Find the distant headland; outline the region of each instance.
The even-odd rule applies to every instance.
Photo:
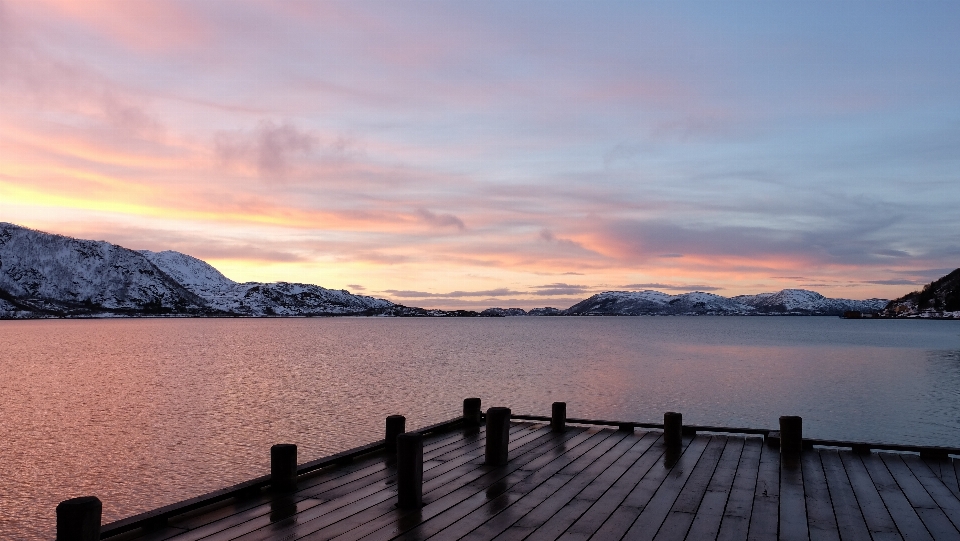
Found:
[[[656,291],[611,291],[598,293],[566,309],[547,307],[526,311],[519,308],[490,308],[479,312],[468,310],[434,310],[400,305],[387,300],[309,284],[281,282],[234,282],[204,261],[175,251],[134,251],[108,242],[76,239],[0,222],[0,315],[1,319],[164,316],[171,317],[292,317],[341,316],[432,317],[573,316],[700,315],[842,315],[847,311],[884,317],[921,317],[960,318],[960,268],[921,290],[892,301],[884,299],[851,300],[827,298],[815,292],[801,289],[785,289],[779,292],[727,297],[699,291],[673,295]]]

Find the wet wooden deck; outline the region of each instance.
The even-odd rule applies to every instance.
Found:
[[[545,540],[549,539],[742,540],[780,539],[817,540],[960,540],[960,466],[957,459],[923,460],[918,455],[881,452],[860,455],[848,450],[821,447],[804,450],[800,460],[782,463],[778,449],[765,445],[762,436],[700,434],[685,438],[680,452],[666,452],[661,433],[569,426],[565,433],[554,433],[542,423],[516,422],[511,425],[509,464],[497,467],[484,465],[484,431],[460,429],[424,437],[424,508],[405,512],[396,508],[395,473],[390,459],[382,450],[300,478],[295,494],[274,497],[267,489],[242,498],[233,498],[169,520],[163,527],[128,532],[108,539],[229,541],[434,539],[441,540]]]

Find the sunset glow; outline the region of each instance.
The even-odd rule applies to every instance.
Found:
[[[882,2],[396,2],[64,0],[0,0],[0,221],[140,249],[181,251],[207,261],[235,280],[306,282],[428,308],[568,306],[598,291],[615,290],[708,291],[729,296],[799,287],[842,298],[898,297],[960,266],[960,4],[953,2],[894,3]]]

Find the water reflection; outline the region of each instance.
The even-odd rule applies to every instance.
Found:
[[[103,499],[104,521],[111,521],[268,473],[270,445],[280,442],[297,443],[302,462],[381,438],[384,417],[404,413],[410,430],[459,415],[463,397],[482,396],[484,408],[504,404],[517,413],[548,415],[552,401],[567,401],[569,417],[655,422],[667,411],[682,411],[685,423],[774,428],[780,415],[801,415],[809,437],[953,446],[960,446],[960,323],[944,321],[847,321],[834,318],[643,318],[346,319],[47,321],[0,322],[0,434],[0,478],[4,479],[4,498],[0,499],[0,538],[44,539],[53,536],[53,509],[60,500],[92,493]],[[283,517],[291,508],[278,505],[270,517]]]

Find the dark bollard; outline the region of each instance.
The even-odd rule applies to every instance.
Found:
[[[57,524],[56,541],[99,541],[102,510],[102,503],[98,498],[91,496],[70,499],[60,502],[56,508]]]
[[[403,433],[398,435],[396,439],[397,453],[397,479],[398,507],[402,509],[417,509],[422,507],[423,467],[423,450],[422,435],[415,433]]]
[[[405,417],[401,415],[391,415],[386,418],[385,439],[386,448],[388,452],[392,453],[396,451],[396,439],[399,434],[405,433]]]
[[[478,426],[480,425],[481,415],[481,398],[466,398],[463,402],[463,417],[464,425],[469,427]]]
[[[780,426],[780,451],[782,456],[799,457],[802,450],[802,418],[798,416],[782,416],[779,418]]]
[[[511,409],[502,407],[494,407],[487,410],[486,433],[485,464],[493,466],[499,466],[506,465],[509,459],[508,454],[510,419]]]
[[[664,443],[669,448],[679,448],[682,444],[682,414],[675,412],[668,412],[664,414]]]
[[[297,469],[297,446],[294,444],[276,444],[271,447],[271,485],[274,490],[283,491],[287,491],[295,489],[296,485]]]
[[[552,405],[551,430],[555,432],[561,432],[565,431],[566,415],[566,402],[554,402]]]

